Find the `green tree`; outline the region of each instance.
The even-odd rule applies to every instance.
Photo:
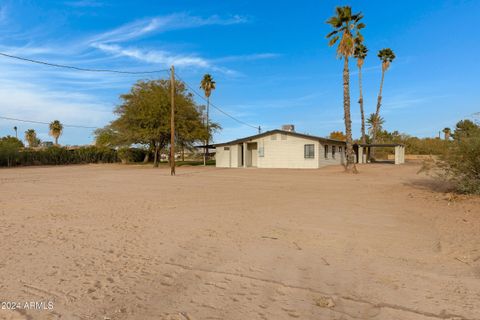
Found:
[[[61,135],[63,131],[63,127],[62,123],[58,120],[53,120],[49,125],[49,135],[53,137],[55,140],[55,145],[58,145],[58,140]]]
[[[480,127],[472,121],[467,119],[466,120],[462,120],[457,123],[453,134],[452,135],[455,141],[456,140],[460,140],[463,138],[467,138],[475,135],[480,131]]]
[[[367,123],[369,127],[369,134],[372,138],[374,136],[376,131],[378,131],[378,132],[382,130],[382,127],[385,122],[385,121],[381,116],[377,115],[374,113],[372,113],[367,119]]]
[[[19,149],[24,147],[22,142],[16,137],[7,136],[0,138],[0,166],[5,165],[9,167],[13,165],[17,162],[19,155]]]
[[[395,59],[395,55],[393,51],[389,48],[386,48],[379,51],[378,56],[382,63],[382,74],[379,92],[377,100],[377,103],[375,115],[378,117],[380,116],[380,110],[382,102],[382,94],[384,82],[385,74],[393,60]],[[372,140],[374,144],[376,141],[376,136],[377,128],[373,128]]]
[[[205,74],[201,81],[200,88],[203,90],[205,95],[207,99],[206,118],[206,125],[207,131],[206,146],[208,146],[210,139],[210,131],[209,116],[210,96],[212,92],[212,91],[216,89],[216,83],[213,79],[213,77],[209,74]],[[206,147],[204,151],[204,165],[206,165],[208,147]]]
[[[335,15],[326,21],[334,30],[327,35],[330,47],[338,43],[336,52],[338,57],[344,59],[343,76],[343,99],[344,115],[346,138],[346,171],[356,173],[357,171],[355,164],[351,126],[350,97],[349,78],[349,59],[354,53],[354,47],[356,42],[362,42],[364,37],[360,34],[360,30],[364,28],[365,24],[359,21],[364,17],[361,13],[352,14],[351,7],[346,6],[342,7],[337,7]]]
[[[153,81],[139,81],[132,88],[130,92],[121,96],[122,102],[113,112],[119,117],[104,128],[95,131],[97,144],[102,146],[117,147],[128,147],[135,144],[147,146],[154,154],[154,166],[159,166],[160,152],[168,146],[170,137],[170,80],[155,80]],[[202,122],[201,116],[193,100],[192,94],[187,91],[185,85],[177,80],[175,94],[176,142],[191,143],[202,141],[206,138],[206,129]]]
[[[39,146],[40,144],[40,139],[38,139],[36,132],[34,129],[27,129],[29,130],[25,131],[25,139],[28,143],[30,148]]]
[[[200,106],[195,108],[190,108],[184,112],[180,113],[177,117],[176,121],[177,123],[176,127],[177,143],[179,147],[182,151],[182,161],[184,161],[184,150],[195,150],[194,144],[198,141],[199,137],[202,141],[207,139],[207,128],[203,122],[202,111],[202,107]],[[214,122],[211,122],[208,128],[210,136],[214,132],[221,129],[220,125]],[[200,115],[201,126],[198,125]]]
[[[368,50],[366,46],[362,42],[357,41],[355,45],[354,56],[357,60],[357,66],[359,70],[359,101],[361,117],[361,133],[362,135],[361,140],[364,145],[366,143],[365,124],[364,105],[362,85],[362,69]]]

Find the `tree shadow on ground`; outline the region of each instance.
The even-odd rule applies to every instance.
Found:
[[[440,193],[449,193],[454,192],[454,186],[450,183],[441,179],[432,177],[420,177],[409,182],[404,183],[405,186],[408,186],[413,188],[422,190],[435,192]]]

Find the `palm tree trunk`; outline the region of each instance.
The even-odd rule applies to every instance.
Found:
[[[204,150],[204,154],[203,165],[206,166],[207,157],[207,153],[209,141],[209,103],[209,97],[207,97],[207,112],[206,121],[207,137],[206,142]]]
[[[58,136],[55,136],[55,145],[58,146]]]
[[[385,70],[382,68],[382,74],[381,81],[378,98],[377,99],[376,113],[375,114],[376,118],[378,119],[381,106],[382,98],[383,85],[384,83]],[[372,142],[375,143],[376,143],[376,139],[378,127],[376,124],[373,129],[372,138]]]
[[[344,107],[344,116],[346,136],[346,157],[347,159],[345,168],[346,172],[353,173],[357,173],[354,156],[351,125],[350,104],[349,79],[349,72],[348,57],[344,57],[343,83]]]
[[[362,67],[359,67],[359,100],[361,116],[361,128],[362,140],[362,144],[366,144],[365,124],[364,106],[363,99],[362,77]]]
[[[377,99],[377,103],[375,115],[376,119],[378,119],[382,100],[382,95],[384,80],[385,73],[385,69],[383,67],[382,70],[382,74],[381,81],[378,98]],[[377,122],[379,121],[376,121],[372,131],[372,143],[375,144],[377,140],[378,123]],[[373,148],[370,155],[373,160],[375,160],[375,148]]]

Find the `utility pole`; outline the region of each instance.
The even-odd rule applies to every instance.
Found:
[[[259,126],[258,129],[258,134],[261,134],[261,126]]]
[[[175,74],[174,67],[172,64],[171,69],[171,125],[170,123],[171,128],[170,155],[170,159],[171,175],[174,176],[175,174],[175,124],[174,119],[175,103],[174,99],[175,95]]]

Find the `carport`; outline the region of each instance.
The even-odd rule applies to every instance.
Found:
[[[375,148],[394,148],[394,157],[393,164],[405,164],[405,145],[401,144],[354,144],[354,150],[356,157],[356,162],[361,164],[364,163],[370,163],[372,159],[371,158],[371,151]]]

